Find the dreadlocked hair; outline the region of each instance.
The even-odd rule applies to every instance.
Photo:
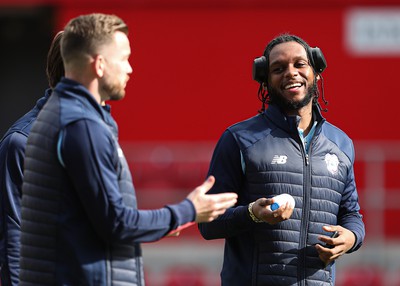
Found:
[[[313,103],[318,106],[321,111],[326,112],[329,110],[325,107],[327,106],[329,102],[325,99],[324,88],[324,80],[321,74],[319,74],[320,80],[320,82],[322,94],[321,98],[324,104],[325,108],[322,108],[318,100],[320,95],[319,89],[318,86],[318,81],[317,83],[317,87],[315,92],[315,96],[313,100]]]
[[[267,101],[268,95],[266,92],[266,91],[261,83],[258,92],[258,99],[262,102],[262,106],[260,110],[258,110],[258,113],[264,113],[265,111],[265,106]]]

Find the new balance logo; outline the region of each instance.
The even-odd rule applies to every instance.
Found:
[[[287,156],[283,155],[274,155],[273,159],[272,160],[271,164],[285,164],[287,161]]]

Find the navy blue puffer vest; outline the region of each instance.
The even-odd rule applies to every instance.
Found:
[[[65,234],[65,224],[63,235],[60,235],[60,228],[63,221],[62,213],[68,212],[68,208],[61,210],[59,201],[63,200],[63,205],[80,201],[69,190],[74,189],[57,155],[58,133],[63,127],[78,119],[77,114],[83,115],[81,110],[76,110],[82,105],[86,105],[84,115],[86,120],[94,120],[104,125],[104,132],[114,133],[102,114],[101,108],[88,104],[87,99],[61,97],[56,93],[50,97],[49,101],[51,108],[44,108],[31,131],[26,151],[25,176],[23,187],[22,212],[21,259],[20,285],[122,285],[127,286],[144,285],[143,266],[140,245],[135,243],[129,244],[114,243],[110,246],[103,240],[99,238],[83,214],[76,217],[85,218],[81,221],[76,221],[70,234]],[[115,167],[122,196],[125,204],[136,208],[136,197],[127,163],[121,150],[115,159]],[[74,253],[68,253],[64,257],[60,257],[61,250],[63,244],[73,244]],[[60,117],[60,112],[65,107],[68,111],[67,116]],[[73,212],[82,212],[83,208],[73,207]],[[113,145],[119,148],[115,133]],[[98,283],[92,281],[103,281]],[[89,270],[87,265],[91,265]],[[77,227],[80,231],[76,232]]]
[[[272,197],[279,194],[288,193],[295,198],[296,207],[290,219],[275,225],[271,225],[264,223],[255,225],[255,230],[252,234],[255,245],[253,265],[253,285],[298,285],[298,281],[304,281],[299,285],[331,285],[332,281],[331,273],[331,265],[325,268],[316,251],[314,245],[321,242],[316,238],[322,234],[327,234],[322,229],[322,225],[336,225],[339,208],[349,171],[352,165],[348,156],[339,147],[341,142],[335,142],[328,138],[321,132],[322,128],[331,128],[320,116],[314,138],[311,144],[309,154],[306,154],[298,134],[296,118],[286,118],[277,110],[270,106],[268,113],[254,117],[229,128],[239,146],[244,159],[246,180],[244,185],[245,203],[254,201],[261,197]],[[329,160],[334,164],[331,168],[327,165]]]

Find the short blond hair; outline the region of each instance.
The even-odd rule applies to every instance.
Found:
[[[114,33],[118,30],[128,35],[128,27],[122,19],[114,15],[103,14],[99,13],[92,13],[94,14],[82,15],[72,19],[64,28],[64,34],[61,41],[61,54],[65,65],[66,64],[75,61],[79,61],[87,55],[93,56],[97,54],[100,48],[108,43],[112,42]]]

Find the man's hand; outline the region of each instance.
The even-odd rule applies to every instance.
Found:
[[[332,238],[328,236],[320,236],[318,239],[324,243],[325,247],[317,243],[315,246],[319,254],[319,258],[327,265],[328,265],[335,260],[348,251],[352,248],[356,240],[356,238],[353,232],[347,229],[340,226],[323,226],[323,229],[328,232],[332,232],[332,235],[336,230],[338,234],[337,238]]]
[[[273,211],[269,208],[267,207],[274,203],[273,199],[260,198],[254,203],[252,207],[253,213],[257,218],[272,225],[288,219],[290,218],[293,212],[294,208],[293,208],[287,203],[284,205],[280,206],[277,210]]]
[[[209,176],[205,182],[190,193],[187,197],[194,205],[196,212],[196,223],[206,222],[210,222],[217,218],[217,217],[225,212],[227,208],[232,207],[237,201],[237,193],[231,193],[211,194],[207,195],[206,192],[210,190],[216,180],[213,176]]]

